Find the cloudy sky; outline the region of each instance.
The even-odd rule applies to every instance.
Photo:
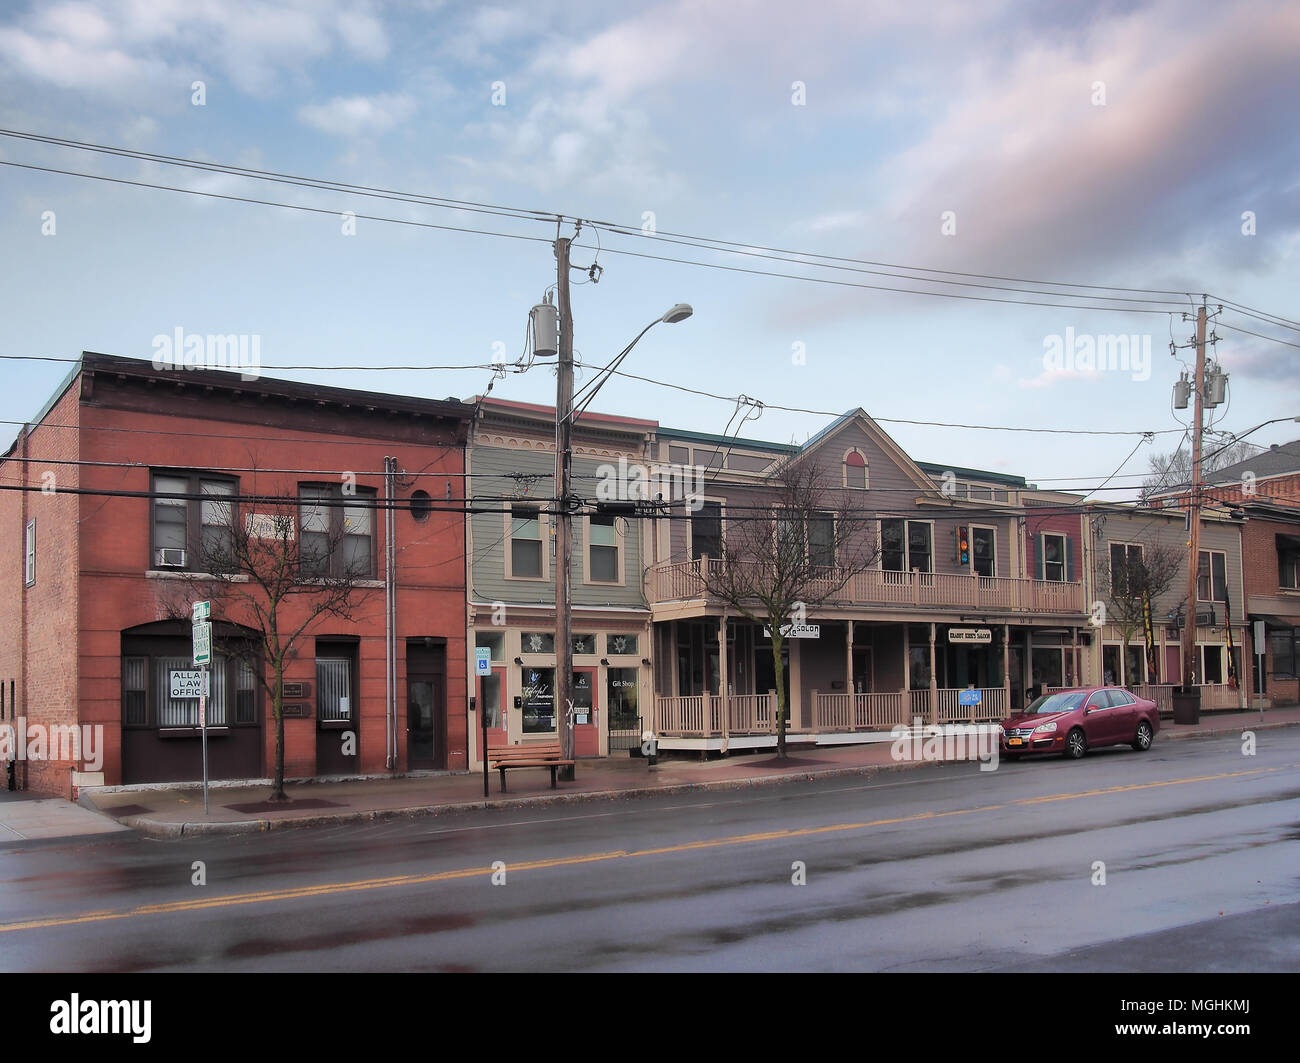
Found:
[[[882,420],[1167,433],[1140,447],[1136,436],[1004,433],[884,422],[916,459],[993,469],[1064,487],[1097,486],[1131,454],[1123,474],[1143,472],[1148,453],[1174,447],[1183,429],[1169,402],[1193,328],[1180,314],[1200,294],[1300,320],[1300,8],[1294,3],[811,2],[552,3],[504,5],[336,0],[109,0],[4,4],[0,19],[0,123],[5,129],[389,190],[585,219],[573,260],[602,267],[599,283],[573,288],[577,356],[601,365],[674,302],[692,303],[692,319],[652,330],[624,363],[628,372],[723,396],[709,399],[626,378],[607,384],[595,408],[706,432],[735,428],[740,394],[765,404],[742,434],[798,442],[822,427],[827,413],[860,406]],[[0,136],[0,161],[316,208],[308,212],[0,165],[4,331],[0,354],[73,358],[83,349],[150,359],[159,335],[256,335],[266,374],[429,397],[472,396],[487,387],[491,371],[330,371],[336,365],[478,365],[522,355],[528,310],[555,280],[554,223],[204,172]],[[1228,326],[1300,344],[1300,331],[1230,309],[1220,319],[1218,353],[1230,375],[1231,404],[1216,412],[1227,432],[1300,413],[1300,350]],[[69,368],[57,362],[3,361],[0,418],[6,441],[36,412]],[[546,364],[497,382],[493,395],[550,404],[556,384]],[[1130,336],[1130,364],[1098,370],[1067,355],[1114,336]],[[1031,280],[1107,286],[1085,300],[1046,295]],[[1263,444],[1300,437],[1300,426],[1280,423],[1250,437]],[[813,268],[769,249],[834,256],[839,269]],[[673,240],[728,240],[731,252]]]

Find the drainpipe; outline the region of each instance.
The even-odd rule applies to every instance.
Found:
[[[395,764],[394,748],[395,730],[394,702],[395,684],[393,642],[394,599],[392,538],[393,532],[393,509],[394,499],[392,467],[394,459],[385,455],[384,462],[385,504],[384,538],[385,546],[384,587],[385,593],[385,665],[386,671],[385,710],[386,732],[386,769],[392,770]]]

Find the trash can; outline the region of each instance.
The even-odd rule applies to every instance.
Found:
[[[1199,724],[1200,700],[1200,690],[1195,687],[1188,688],[1182,687],[1176,687],[1172,693],[1174,720],[1174,724]]]

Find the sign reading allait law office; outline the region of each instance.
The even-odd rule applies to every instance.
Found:
[[[992,634],[990,629],[980,628],[948,628],[948,640],[950,644],[990,644],[992,640]]]

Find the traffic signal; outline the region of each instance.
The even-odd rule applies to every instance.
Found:
[[[957,528],[958,548],[958,563],[964,566],[969,564],[970,560],[969,540],[968,529],[965,525]]]

